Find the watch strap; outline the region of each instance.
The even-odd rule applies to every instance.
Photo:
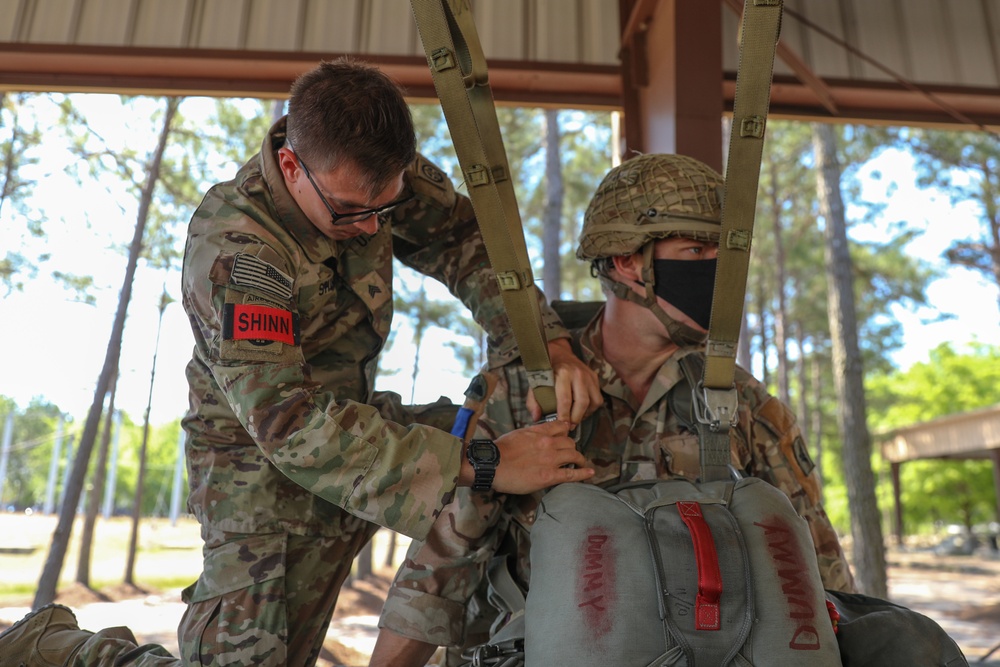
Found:
[[[493,483],[495,476],[496,468],[495,464],[478,464],[478,466],[474,465],[474,470],[475,476],[471,488],[474,491],[488,491],[492,489]]]

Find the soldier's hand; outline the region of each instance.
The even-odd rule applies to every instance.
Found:
[[[574,426],[578,424],[602,405],[604,400],[600,390],[600,384],[596,373],[580,360],[574,353],[568,339],[558,339],[548,342],[547,346],[551,364],[555,375],[555,390],[557,406],[557,418]],[[533,393],[529,391],[527,399],[527,406],[536,422],[542,419],[541,409],[535,400]]]
[[[530,426],[507,433],[496,440],[500,453],[500,460],[494,480],[494,489],[499,492],[525,494],[566,482],[582,481],[593,476],[594,470],[589,467],[585,457],[576,450],[574,441],[567,435],[570,427],[566,422],[554,421]],[[569,465],[577,467],[562,467]]]

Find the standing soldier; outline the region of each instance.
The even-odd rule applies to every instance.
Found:
[[[340,589],[358,552],[380,525],[421,539],[459,487],[486,480],[501,492],[526,493],[562,482],[586,480],[593,473],[566,433],[601,401],[595,375],[572,354],[565,330],[539,294],[556,382],[559,420],[499,435],[485,457],[468,456],[462,440],[421,422],[421,411],[402,406],[397,395],[373,391],[378,357],[391,330],[393,258],[446,284],[489,334],[494,366],[517,357],[499,293],[469,200],[457,194],[444,174],[416,151],[412,120],[400,89],[376,68],[345,60],[323,64],[300,77],[291,88],[288,113],[271,128],[259,152],[229,181],[211,187],[191,220],[183,265],[183,302],[192,326],[196,347],[187,369],[191,408],[182,423],[188,435],[189,508],[202,525],[204,569],[197,582],[183,592],[188,607],[178,631],[183,665],[312,665],[318,657]],[[0,637],[0,664],[174,664],[161,647],[136,647],[122,628],[93,634],[79,630],[70,610],[56,604],[33,613]]]

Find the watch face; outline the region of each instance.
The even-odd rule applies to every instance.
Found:
[[[477,462],[484,463],[496,463],[499,459],[499,453],[495,444],[491,441],[479,441],[473,440],[469,446],[469,458]]]

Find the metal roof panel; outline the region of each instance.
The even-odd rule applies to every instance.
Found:
[[[191,37],[188,41],[190,48],[233,49],[246,49],[244,24],[247,19],[245,15],[247,4],[244,0],[215,0],[209,3],[197,2],[196,18],[191,27]]]
[[[475,5],[474,14],[483,49],[488,58],[494,58],[510,60],[526,60],[528,32],[526,28],[527,21],[524,2],[507,0],[478,0]]]
[[[147,0],[137,4],[131,44],[143,44],[153,47],[175,47],[179,44],[186,45],[189,34],[189,30],[194,4],[192,0]]]
[[[309,52],[330,52],[332,44],[340,45],[337,51],[358,52],[360,43],[363,0],[331,0],[327,2],[304,2],[309,11],[304,11],[301,19],[303,24],[301,50]]]
[[[295,72],[330,54],[374,56],[425,94],[432,88],[417,72],[424,58],[407,0],[0,0],[0,76],[6,89],[105,90],[266,91],[275,94]],[[893,79],[896,75],[950,94],[950,101],[978,117],[996,119],[1000,108],[1000,0],[786,0],[782,41],[813,73],[827,82],[849,117],[886,118],[908,108],[909,117],[926,123],[933,117],[949,122],[944,112]],[[574,96],[585,103],[617,104],[621,0],[471,0],[484,51],[491,62],[491,78],[505,99],[562,104]],[[783,79],[784,113],[826,114],[807,85],[790,81],[791,69],[778,59],[775,76]],[[724,90],[737,67],[737,14],[728,8],[722,10]],[[669,12],[671,3],[638,0],[648,12]],[[806,27],[793,16],[796,12],[817,27]],[[870,57],[893,72],[888,74],[862,56]]]

